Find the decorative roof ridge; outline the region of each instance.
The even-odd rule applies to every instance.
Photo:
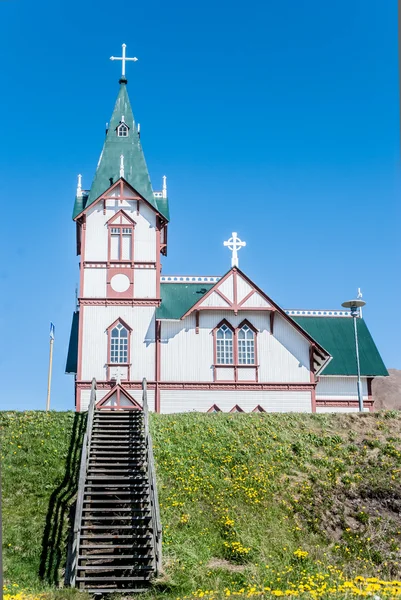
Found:
[[[350,311],[333,309],[283,309],[289,316],[314,317],[351,317]]]
[[[175,276],[174,275],[170,276],[160,276],[160,283],[193,283],[197,284],[202,283],[217,283],[221,278],[221,276],[183,276],[179,275]]]

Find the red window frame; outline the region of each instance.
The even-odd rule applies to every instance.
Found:
[[[119,210],[107,223],[108,229],[108,263],[113,262],[126,263],[130,264],[134,262],[134,229],[136,224],[123,210]],[[130,229],[131,243],[130,251],[131,257],[129,258],[122,258],[123,243],[122,243],[124,232],[123,234],[123,229]],[[119,229],[119,257],[115,258],[111,256],[112,244],[112,236],[117,234],[112,233],[112,229]],[[122,217],[129,222],[127,223],[122,223],[117,221],[122,221]]]
[[[119,318],[111,324],[106,330],[107,336],[107,362],[108,372],[112,368],[120,366],[123,367],[127,367],[127,379],[130,380],[131,358],[131,339],[132,329],[125,321]],[[119,324],[123,326],[128,332],[127,341],[128,346],[127,349],[127,362],[111,362],[111,342],[112,338],[111,333],[114,328]]]
[[[216,369],[230,368],[234,369],[234,381],[238,382],[243,381],[238,378],[238,370],[246,368],[255,368],[255,381],[257,381],[259,364],[258,366],[257,338],[258,330],[245,318],[237,327],[233,327],[225,318],[212,330],[213,338],[213,357],[214,375],[216,375]],[[217,331],[225,324],[233,333],[233,362],[229,364],[219,363],[217,361]],[[254,362],[250,364],[239,364],[238,347],[238,333],[244,325],[247,325],[254,335]]]

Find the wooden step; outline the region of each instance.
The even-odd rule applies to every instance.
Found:
[[[142,587],[118,588],[112,587],[108,588],[96,586],[95,587],[89,586],[84,587],[79,589],[83,589],[89,593],[95,595],[104,595],[114,593],[133,593],[137,594],[149,592],[149,587],[146,588]],[[147,585],[148,580],[142,583]]]
[[[96,549],[101,550],[99,549],[105,550],[120,549],[130,549],[131,551],[136,549],[136,545],[132,544],[104,544],[106,545],[97,544],[91,545],[93,544],[82,544],[80,548],[83,549]],[[150,546],[147,551],[150,552],[152,548]],[[146,551],[146,547],[142,549]],[[151,539],[150,537],[149,540]]]
[[[95,565],[83,566],[78,565],[77,570],[84,571],[86,570],[91,571],[118,570],[130,570],[138,572],[142,572],[146,573],[154,570],[151,566],[144,565],[120,565],[116,566],[112,565]]]
[[[147,541],[153,539],[151,535],[142,535],[144,536],[125,534],[104,534],[82,535],[81,534],[80,539],[84,539],[93,540],[98,539],[105,540],[132,539],[136,541],[143,540]]]
[[[140,458],[134,459],[127,458],[127,459],[112,460],[107,462],[103,462],[104,459],[100,459],[96,460],[94,459],[90,459],[89,464],[89,469],[92,467],[105,467],[109,469],[114,466],[116,467],[120,467],[141,465],[145,462],[145,458],[141,459]]]
[[[87,560],[91,561],[96,560],[117,560],[122,559],[133,560],[131,559],[147,561],[148,560],[152,560],[150,549],[147,554],[89,554],[79,555],[78,560]]]
[[[142,581],[146,580],[149,576],[144,574],[143,576],[120,577],[112,578],[114,579],[113,584],[120,581]],[[97,577],[76,577],[76,581],[88,582],[97,581],[110,581],[110,576],[106,577],[99,577],[95,576]]]
[[[151,515],[131,516],[133,515],[119,516],[114,515],[112,516],[103,516],[99,515],[97,516],[85,516],[81,519],[84,521],[114,521],[116,520],[136,522],[137,521],[143,521],[151,519]],[[120,527],[119,525],[116,527]]]
[[[148,481],[144,478],[140,477],[135,477],[137,478],[132,478],[128,480],[124,483],[115,482],[107,484],[103,484],[95,483],[91,484],[89,483],[85,483],[85,488],[100,488],[111,487],[119,489],[120,488],[124,488],[129,487],[130,489],[141,488],[147,488],[149,485]]]
[[[104,525],[85,525],[81,526],[81,530],[91,531],[116,529],[117,530],[126,530],[137,531],[145,533],[149,531],[149,527],[145,525],[112,525],[111,523],[107,523]]]
[[[103,512],[108,511],[129,512],[127,511],[133,512],[137,512],[139,513],[144,511],[141,509],[137,509],[129,507],[125,508],[118,508],[116,507],[111,509],[103,508],[82,508],[83,512]]]
[[[95,456],[95,457],[99,454],[106,456],[120,458],[118,457],[133,456],[143,456],[147,457],[147,448],[141,445],[125,446],[111,447],[111,448],[100,445],[95,446],[97,447],[91,447],[90,457]]]

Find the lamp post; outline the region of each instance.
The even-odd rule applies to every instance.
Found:
[[[357,319],[360,315],[359,309],[367,304],[363,300],[357,299],[347,301],[341,304],[346,308],[350,308],[352,318],[353,318],[354,329],[355,345],[356,352],[357,374],[357,385],[359,405],[359,411],[363,413],[363,397],[361,379],[360,370],[359,349],[358,340],[357,323]]]

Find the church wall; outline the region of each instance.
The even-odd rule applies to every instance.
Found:
[[[156,269],[141,269],[137,268],[139,269],[134,269],[134,296],[137,298],[151,298],[153,299],[157,297],[156,282]]]
[[[81,295],[84,297],[99,297],[103,298],[106,297],[106,292],[107,268],[86,268],[84,272],[84,287],[83,292],[81,289]]]
[[[160,404],[162,413],[186,412],[191,411],[206,412],[215,404],[224,412],[229,412],[237,403],[244,412],[251,412],[259,405],[267,412],[311,412],[311,393],[306,391],[239,391],[217,390],[160,390]]]
[[[316,400],[337,400],[339,401],[358,400],[357,387],[357,377],[337,377],[321,376],[316,387]],[[361,378],[362,386],[363,399],[368,401],[368,394],[367,377]]]
[[[106,331],[109,326],[120,317],[132,328],[131,339],[131,381],[141,381],[143,377],[154,381],[155,371],[155,353],[154,338],[155,332],[154,307],[141,307],[119,306],[85,306],[83,316],[83,346],[82,353],[83,359],[81,380],[88,381],[94,377],[101,381],[107,380],[107,371],[106,367],[108,347],[108,337]]]
[[[107,228],[105,224],[107,220],[107,214],[103,215],[103,203],[98,203],[91,207],[88,211],[86,219],[85,246],[84,253],[85,261],[107,261],[108,243],[108,239]],[[114,212],[112,212],[108,218],[110,218]]]
[[[213,338],[212,331],[225,317],[235,328],[246,318],[259,330],[257,337],[257,346],[259,367],[259,382],[284,382],[293,383],[310,382],[309,358],[309,343],[280,316],[276,316],[274,326],[274,335],[270,335],[270,318],[268,312],[241,311],[236,317],[232,311],[214,311],[200,312],[199,333],[195,333],[195,316],[191,315],[182,321],[163,321],[161,335],[161,381],[191,381],[208,382],[213,381]]]
[[[107,261],[108,257],[108,230],[107,223],[119,210],[123,209],[136,223],[134,231],[134,262],[156,262],[156,215],[145,203],[140,203],[139,215],[136,210],[137,206],[137,201],[120,201],[108,200],[106,206],[106,215],[103,214],[103,203],[101,202],[96,204],[88,210],[86,222],[85,247],[85,261]]]
[[[155,251],[158,251],[156,241],[156,216],[154,212],[143,203],[140,203],[140,215],[136,214],[132,217],[136,222],[137,224],[134,231],[134,262],[156,262],[157,256]]]
[[[354,407],[317,407],[316,409],[316,413],[355,413],[359,412],[359,408],[356,406]],[[369,412],[369,408],[364,408],[364,412]]]
[[[81,413],[87,410],[89,405],[91,389],[85,389],[81,391]],[[142,406],[142,390],[126,390],[128,394],[132,397]],[[154,409],[154,390],[148,390],[147,394],[149,411],[152,412]],[[110,390],[97,390],[96,395],[96,401],[98,402],[104,398]]]
[[[274,321],[273,335],[270,334],[269,317],[267,312],[264,321],[264,335],[258,336],[260,343],[258,353],[260,366],[259,373],[259,381],[264,382],[310,382],[309,342],[284,319],[280,315],[276,314]],[[255,323],[259,330],[260,327]]]
[[[163,321],[161,327],[160,361],[161,365],[161,381],[213,381],[212,363],[213,359],[213,341],[211,333],[203,328],[201,314],[200,334],[195,334],[195,316],[191,315],[182,321]]]

